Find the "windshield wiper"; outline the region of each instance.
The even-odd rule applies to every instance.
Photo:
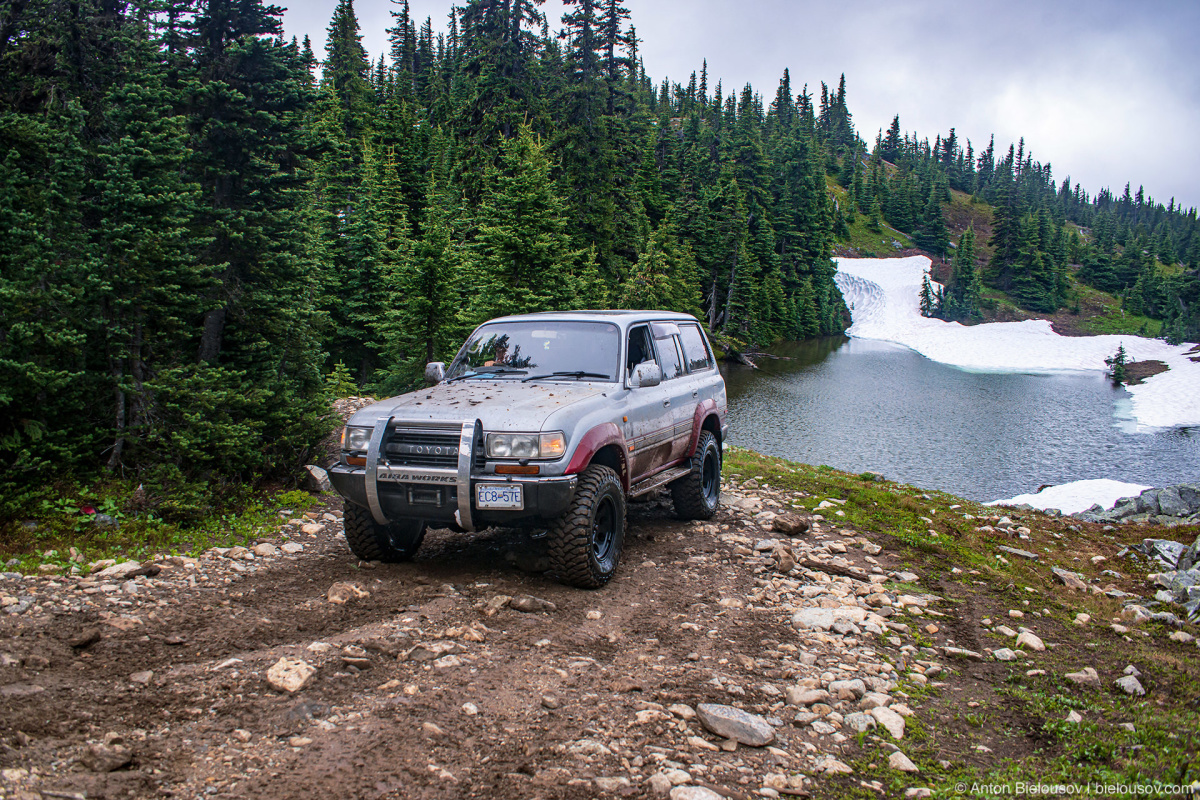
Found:
[[[524,382],[555,377],[573,377],[577,379],[587,377],[605,379],[609,379],[610,375],[604,373],[600,373],[583,371],[560,371],[547,374],[530,376],[521,380]]]
[[[482,367],[474,371],[457,376],[446,381],[447,383],[467,378],[485,375],[506,374],[525,374],[529,370],[500,366],[494,367]]]

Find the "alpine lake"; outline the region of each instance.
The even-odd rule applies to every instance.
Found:
[[[1105,478],[1160,487],[1200,479],[1200,428],[1173,428],[1139,433],[1128,414],[1130,395],[1099,372],[1035,374],[966,371],[934,362],[909,349],[894,344],[839,336],[777,345],[755,359],[758,369],[731,363],[721,366],[729,392],[730,444],[795,461],[857,473],[872,472],[893,480],[980,501],[1001,499],[1076,480]]]

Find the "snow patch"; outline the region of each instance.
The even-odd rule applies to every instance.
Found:
[[[919,312],[919,294],[923,276],[932,263],[925,256],[892,259],[837,259],[836,281],[852,311],[853,325],[847,332],[852,337],[885,341],[905,346],[934,361],[971,371],[1031,373],[1084,370],[1106,370],[1104,360],[1123,345],[1130,361],[1159,360],[1167,364],[1170,370],[1147,379],[1143,384],[1127,388],[1132,397],[1129,409],[1120,409],[1136,422],[1137,430],[1145,432],[1167,427],[1200,425],[1200,363],[1193,362],[1185,355],[1192,345],[1172,346],[1160,340],[1131,336],[1063,337],[1054,332],[1048,320],[967,325],[922,317]]]
[[[1007,499],[993,501],[983,504],[989,506],[1008,506],[1027,505],[1041,510],[1056,509],[1065,514],[1075,514],[1085,510],[1098,503],[1106,509],[1111,508],[1119,498],[1134,497],[1152,487],[1138,484],[1128,483],[1107,479],[1095,479],[1076,481],[1056,486],[1048,487],[1037,493],[1023,494]]]

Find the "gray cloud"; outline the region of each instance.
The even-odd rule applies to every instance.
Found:
[[[902,129],[932,138],[953,126],[980,149],[994,132],[1000,149],[1023,135],[1036,160],[1052,163],[1057,181],[1068,175],[1093,194],[1106,185],[1119,193],[1128,180],[1165,203],[1172,196],[1188,206],[1200,204],[1200,149],[1191,144],[1200,125],[1200,49],[1196,45],[1200,5],[1189,0],[1149,2],[1034,0],[967,2],[951,0],[904,0],[892,3],[846,0],[837,3],[779,0],[625,0],[642,43],[642,55],[652,79],[685,83],[707,57],[711,87],[720,79],[727,94],[749,82],[769,103],[786,66],[796,91],[806,82],[815,95],[822,79],[833,87],[845,72],[850,107],[861,135],[869,141],[899,113]],[[319,57],[336,0],[292,4],[283,21],[288,34],[310,35]],[[365,45],[374,58],[385,51],[393,4],[381,0],[356,5]],[[450,4],[445,0],[411,0],[414,19],[432,18],[435,30],[444,30]],[[562,15],[562,3],[551,0],[544,5],[554,28]]]

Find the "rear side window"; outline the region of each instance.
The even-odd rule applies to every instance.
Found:
[[[664,380],[669,380],[682,376],[685,372],[677,342],[678,327],[670,323],[652,323],[651,328],[657,347]]]
[[[684,324],[679,326],[681,341],[688,370],[694,372],[713,368],[713,358],[701,331],[697,325]]]

